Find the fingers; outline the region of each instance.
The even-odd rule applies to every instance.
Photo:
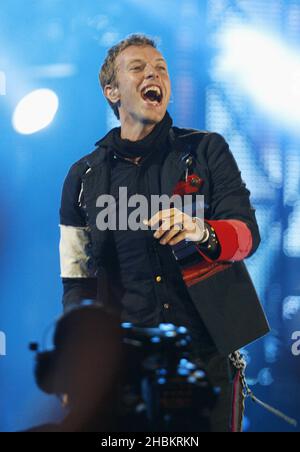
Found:
[[[185,233],[184,231],[180,233],[173,238],[168,244],[171,246],[173,246],[183,241],[184,240],[186,240],[186,231]]]
[[[171,222],[172,218],[175,216],[180,214],[182,215],[184,214],[177,209],[175,208],[171,209],[169,209],[161,211],[160,211],[156,214],[149,220],[144,220],[144,224],[147,225],[152,228],[159,225],[160,222],[168,220]]]
[[[194,219],[181,211],[175,208],[171,209],[165,210],[159,212],[155,215],[148,221],[144,219],[144,224],[147,225],[153,229],[158,228],[154,234],[154,238],[160,240],[160,244],[165,245],[175,245],[183,240],[191,238],[192,241],[194,239],[195,231],[198,229]]]
[[[172,240],[180,234],[182,235],[182,226],[178,224],[176,224],[169,232],[165,233],[160,241],[160,244],[163,245],[171,244]]]
[[[154,237],[158,239],[160,239],[167,232],[172,230],[176,225],[177,230],[183,230],[184,228],[184,219],[182,215],[178,215],[180,216],[173,217],[166,220],[163,223],[157,231],[155,232]]]

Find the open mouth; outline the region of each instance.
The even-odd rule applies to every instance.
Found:
[[[157,86],[153,85],[154,86],[150,86],[143,89],[141,94],[144,101],[153,105],[160,105],[162,101],[163,97],[161,88]]]

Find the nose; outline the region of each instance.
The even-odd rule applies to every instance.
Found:
[[[145,75],[147,79],[150,79],[159,78],[159,74],[155,67],[154,68],[151,64],[147,64],[145,71]]]

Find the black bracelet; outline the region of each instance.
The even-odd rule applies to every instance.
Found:
[[[221,253],[221,247],[214,228],[207,223],[205,223],[205,226],[209,232],[209,236],[208,240],[204,243],[199,243],[198,246],[201,252],[202,252],[212,259],[218,259]]]

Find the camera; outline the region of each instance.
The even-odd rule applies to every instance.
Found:
[[[68,400],[68,414],[60,426],[54,426],[54,431],[141,432],[198,432],[210,430],[209,421],[210,414],[217,400],[217,389],[210,384],[204,367],[200,359],[194,354],[191,338],[186,328],[169,324],[161,324],[155,327],[142,327],[127,323],[120,323],[119,318],[96,306],[86,306],[72,310],[58,321],[53,338],[54,350],[46,352],[38,353],[36,345],[30,348],[36,351],[35,377],[38,387],[48,394],[55,394]]]

